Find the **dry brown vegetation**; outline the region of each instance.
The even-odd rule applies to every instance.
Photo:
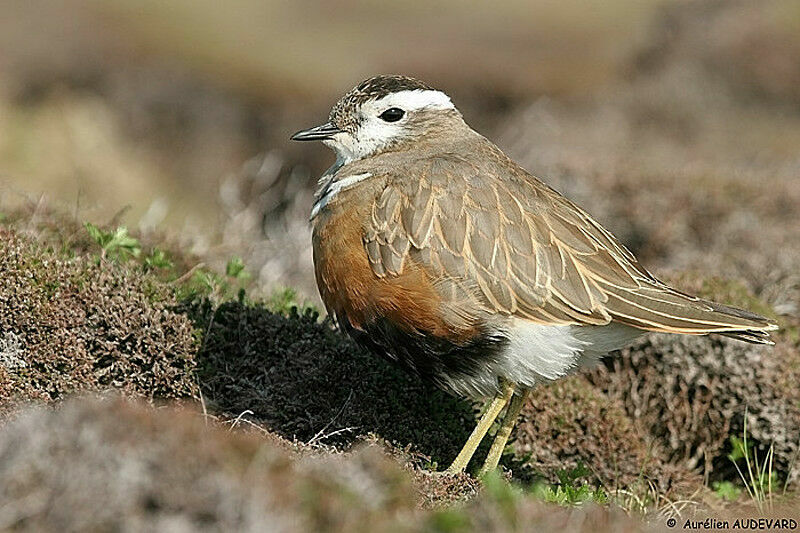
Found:
[[[238,14],[209,2],[174,2],[171,18],[155,3],[73,1],[56,8],[45,2],[19,2],[0,27],[0,62],[0,414],[0,529],[351,530],[438,531],[556,529],[634,531],[662,527],[666,516],[692,517],[714,512],[757,514],[729,457],[744,432],[761,459],[772,449],[776,505],[797,499],[800,438],[800,80],[800,12],[791,0],[652,3],[609,2],[602,13],[544,4],[529,21],[527,2],[446,17],[456,9],[446,1],[414,31],[404,29],[422,13],[414,2],[399,13],[360,3],[364,28],[347,5],[339,15],[278,9],[277,3],[245,2]],[[389,69],[422,75],[450,92],[469,120],[533,172],[594,214],[659,275],[684,290],[768,315],[780,322],[775,348],[755,347],[727,339],[649,336],[594,369],[534,392],[502,464],[510,481],[435,474],[451,459],[472,428],[476,406],[448,396],[352,344],[312,310],[291,311],[292,304],[318,301],[311,271],[307,216],[316,175],[329,163],[329,154],[285,142],[291,131],[320,121],[332,99],[361,77]],[[143,249],[140,257],[126,261],[103,255],[82,225],[87,219],[110,231],[126,221]],[[409,43],[404,61],[390,58],[391,38],[360,57],[360,38],[377,43],[376,31]],[[453,38],[463,23],[483,30],[456,42],[457,56],[474,58],[471,67],[453,61]],[[242,256],[251,280],[223,274],[232,255]],[[145,259],[157,246],[167,251],[172,267],[149,267]],[[563,509],[543,501],[576,502],[578,492],[603,504]],[[287,36],[288,20],[302,20],[304,34]],[[281,286],[297,287],[299,296],[269,297]],[[301,50],[334,35],[318,55]],[[328,66],[347,55],[362,58],[333,69]],[[93,397],[111,391],[136,401]],[[422,30],[445,24],[443,34]],[[287,54],[285,42],[303,43]]]
[[[209,531],[417,531],[507,530],[536,527],[548,530],[570,526],[571,531],[596,531],[599,526],[619,531],[641,531],[643,526],[619,510],[609,512],[593,505],[579,511],[557,510],[539,502],[513,499],[499,487],[476,498],[456,511],[422,511],[417,504],[419,488],[401,467],[376,448],[367,446],[347,454],[312,452],[300,454],[255,433],[232,432],[215,424],[204,423],[199,413],[192,414],[171,409],[156,410],[111,398],[101,401],[71,401],[54,411],[36,410],[27,412],[0,432],[0,496],[5,504],[0,510],[0,526],[4,529],[94,531],[132,530]]]
[[[167,308],[172,297],[165,289],[139,272],[121,267],[109,268],[98,260],[83,256],[68,258],[48,250],[45,246],[6,229],[0,229],[0,332],[0,413],[6,413],[17,404],[33,401],[50,403],[63,400],[66,395],[81,391],[99,391],[112,387],[129,395],[148,398],[179,399],[198,395],[194,376],[196,344],[191,321]]]

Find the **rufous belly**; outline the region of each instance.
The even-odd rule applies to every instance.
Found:
[[[339,319],[345,318],[354,329],[364,329],[367,323],[379,319],[391,321],[396,327],[408,332],[416,332],[455,341],[465,333],[454,331],[440,317],[441,300],[427,274],[420,266],[409,263],[400,275],[380,278],[371,270],[363,242],[364,231],[362,221],[367,214],[363,209],[352,209],[332,208],[321,214],[316,221],[313,238],[313,248],[316,279],[321,296],[328,311]]]

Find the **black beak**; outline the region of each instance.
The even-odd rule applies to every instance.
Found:
[[[343,131],[331,123],[328,122],[323,125],[300,131],[291,136],[290,140],[301,141],[310,141],[330,139],[335,134],[342,132]]]

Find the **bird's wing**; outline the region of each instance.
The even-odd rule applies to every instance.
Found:
[[[732,332],[741,337],[764,337],[762,330],[775,329],[764,317],[681,293],[663,284],[642,267],[630,251],[580,208],[515,165],[510,175],[498,176],[498,172],[507,172],[508,166],[479,166],[449,156],[416,163],[413,181],[401,176],[389,182],[373,206],[364,241],[373,272],[380,277],[400,275],[410,261],[424,268],[439,287],[444,301],[456,315],[508,314],[547,324],[601,325],[616,321],[647,330],[686,333]]]

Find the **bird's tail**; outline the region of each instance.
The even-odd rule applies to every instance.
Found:
[[[720,332],[722,335],[736,339],[752,343],[773,345],[774,343],[770,338],[769,331],[774,331],[778,329],[778,325],[765,317],[748,311],[718,303],[707,301],[707,303],[713,307],[713,312],[727,316],[740,319],[747,322],[748,327],[744,329]],[[757,326],[752,324],[757,322]]]
[[[616,321],[644,330],[695,335],[703,335],[715,333],[751,343],[764,344],[774,344],[770,339],[769,332],[778,329],[778,325],[770,319],[749,311],[729,306],[686,294],[666,286],[644,287],[634,290],[609,291],[610,312]]]

